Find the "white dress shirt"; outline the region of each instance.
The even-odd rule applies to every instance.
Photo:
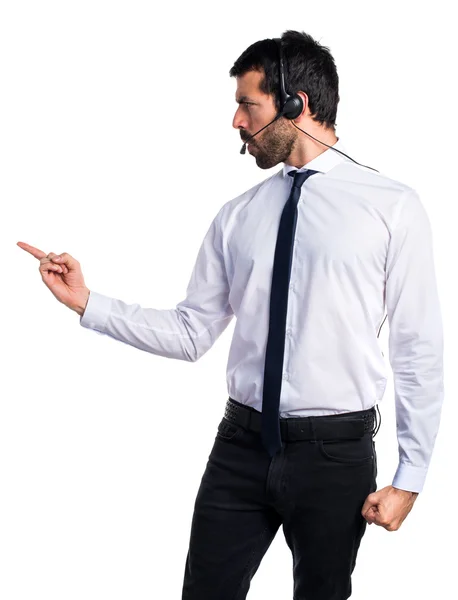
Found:
[[[335,414],[367,409],[382,401],[387,381],[386,367],[377,334],[387,312],[389,327],[389,360],[393,371],[399,460],[392,486],[421,493],[438,431],[443,399],[443,329],[437,289],[429,219],[415,189],[356,163],[328,148],[304,167],[319,171],[301,186],[289,285],[280,415],[286,417]],[[274,253],[281,214],[294,180],[286,172],[295,168],[285,164],[281,169],[244,193],[225,203],[212,221],[199,250],[184,299],[170,310],[144,308],[92,291],[79,324],[152,354],[194,362],[208,351],[235,316],[236,321],[227,364],[227,386],[229,397],[262,411],[262,392]],[[334,147],[347,153],[339,138]]]

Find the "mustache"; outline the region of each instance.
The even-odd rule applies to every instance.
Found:
[[[244,143],[249,139],[250,139],[251,135],[247,135],[246,137],[241,135],[240,136],[241,138]],[[249,142],[253,145],[254,145],[254,142]]]

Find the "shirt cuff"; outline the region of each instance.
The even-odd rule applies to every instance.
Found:
[[[427,468],[400,463],[398,467],[392,483],[392,486],[403,490],[420,493],[423,489],[427,472]]]
[[[95,292],[91,290],[89,295],[87,304],[84,312],[80,319],[80,325],[86,328],[94,330],[105,334],[105,327],[111,311],[112,303],[112,298],[102,294]]]

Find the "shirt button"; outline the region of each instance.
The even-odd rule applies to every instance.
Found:
[[[288,381],[289,379],[289,375],[286,373],[284,373],[282,379]]]
[[[291,283],[290,282],[289,289],[293,291],[294,289],[294,285],[295,284]]]
[[[286,335],[290,336],[292,333],[292,331],[289,327],[286,331]]]

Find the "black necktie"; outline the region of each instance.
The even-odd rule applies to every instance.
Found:
[[[294,235],[297,217],[297,205],[301,191],[301,186],[308,177],[318,172],[310,169],[303,171],[289,171],[287,175],[294,176],[294,180],[290,195],[284,207],[281,217],[275,250],[270,301],[269,329],[266,349],[261,422],[261,433],[263,444],[271,457],[281,448],[281,441],[279,417],[279,406],[283,365],[287,306]]]

